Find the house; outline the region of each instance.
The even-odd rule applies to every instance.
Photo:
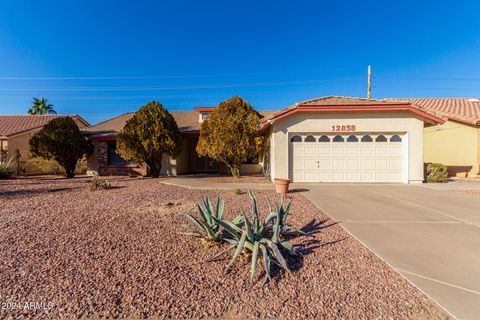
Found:
[[[3,156],[0,160],[0,162],[15,163],[17,174],[42,174],[51,173],[58,169],[59,165],[53,160],[47,160],[36,158],[31,158],[29,150],[29,141],[32,136],[39,131],[49,122],[53,119],[70,116],[81,129],[89,126],[89,123],[77,115],[0,115],[0,147]]]
[[[266,131],[269,139],[269,155],[265,156],[270,160],[270,172],[272,178],[287,178],[297,182],[389,182],[420,183],[424,181],[423,148],[424,127],[437,126],[445,121],[433,112],[409,102],[403,102],[332,96],[328,96],[299,102],[288,107],[261,121],[262,129]]]
[[[424,158],[425,162],[432,162],[441,163],[447,166],[449,171],[449,176],[468,177],[480,177],[480,98],[404,98],[400,99],[396,98],[394,100],[398,101],[409,102],[445,117],[447,120],[443,125],[426,127],[424,131]]]
[[[170,112],[174,118],[176,122],[183,139],[183,145],[180,154],[173,158],[167,155],[163,155],[161,173],[163,175],[175,175],[193,173],[203,173],[228,172],[228,168],[224,165],[214,160],[207,157],[201,157],[197,154],[196,149],[200,132],[200,128],[201,124],[215,108],[213,107],[197,107],[192,111],[176,111]],[[94,152],[87,161],[88,173],[92,174],[107,175],[146,175],[146,167],[137,163],[126,161],[116,153],[116,136],[123,128],[125,124],[134,114],[132,111],[85,129],[83,133],[91,139],[94,145]],[[241,174],[258,174],[262,173],[263,167],[263,159],[250,159],[241,166]],[[264,116],[270,116],[274,111],[259,111]]]
[[[332,96],[328,96],[300,102],[279,111],[260,111],[263,116],[258,127],[265,135],[268,143],[266,152],[257,159],[243,165],[241,169],[242,174],[266,172],[271,178],[286,178],[298,182],[389,182],[420,183],[424,180],[423,151],[424,127],[434,127],[445,122],[435,112],[408,102],[403,102]],[[201,107],[191,111],[183,111],[171,112],[184,138],[182,152],[175,160],[167,156],[163,157],[162,174],[174,175],[195,172],[216,172],[225,170],[224,166],[206,157],[199,157],[195,150],[202,122],[214,108],[210,107]],[[134,113],[128,113],[83,130],[95,143],[95,152],[88,160],[89,171],[101,174],[142,174],[146,169],[125,161],[115,153],[115,137]]]

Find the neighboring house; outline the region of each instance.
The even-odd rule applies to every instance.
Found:
[[[176,111],[170,112],[174,118],[177,124],[183,138],[183,144],[181,152],[177,157],[173,158],[167,155],[163,155],[161,173],[163,175],[172,175],[192,173],[203,173],[228,172],[226,166],[207,157],[201,157],[197,155],[196,148],[200,132],[200,128],[201,124],[215,108],[213,107],[198,107],[191,111]],[[88,128],[83,131],[85,135],[89,137],[94,144],[94,152],[87,162],[89,174],[110,175],[146,175],[146,167],[135,162],[129,163],[116,153],[116,136],[121,131],[128,120],[133,117],[134,112],[130,112],[111,119]],[[258,159],[252,159],[241,166],[241,174],[257,174],[262,173],[262,158]],[[259,111],[265,116],[271,115],[274,111]]]
[[[287,178],[297,182],[389,182],[420,183],[424,180],[423,151],[424,126],[434,126],[445,122],[432,112],[408,102],[400,102],[344,97],[329,96],[299,102],[274,114],[274,115],[261,121],[262,127],[268,134],[270,142],[270,170],[272,178]]]
[[[431,127],[426,127],[424,131],[424,158],[425,162],[432,162],[441,163],[448,166],[450,176],[469,177],[476,177],[480,176],[480,99],[476,98],[410,98],[406,99],[392,99],[392,100],[409,102],[435,112],[448,120],[442,125]]]
[[[259,111],[264,117],[258,126],[267,137],[267,151],[254,163],[242,165],[241,174],[267,172],[271,178],[287,178],[297,182],[388,182],[421,183],[424,179],[423,160],[424,156],[423,147],[424,127],[434,127],[445,122],[433,112],[410,103],[357,98],[329,96],[301,102],[279,111]],[[201,123],[214,108],[208,107],[189,112],[172,112],[184,139],[182,153],[175,159],[165,156],[163,160],[162,173],[172,175],[195,172],[212,172],[225,171],[225,167],[210,159],[198,156],[195,150]],[[134,113],[128,113],[89,128],[84,131],[95,143],[95,152],[87,163],[91,171],[101,174],[137,174],[146,172],[144,168],[125,162],[115,151],[115,137]]]
[[[80,129],[90,126],[84,119],[77,115],[0,115],[0,148],[6,156],[3,161],[9,163],[14,164],[17,174],[42,174],[51,173],[59,167],[57,163],[53,160],[49,161],[37,158],[31,158],[29,150],[29,141],[31,137],[41,129],[45,125],[53,119],[64,117],[72,117]]]

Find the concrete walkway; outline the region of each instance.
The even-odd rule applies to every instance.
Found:
[[[428,186],[378,184],[374,185],[356,184],[306,184],[295,187],[307,190],[304,194],[320,208],[341,224],[344,228],[455,316],[460,319],[480,319],[480,199],[462,195],[446,190],[437,190]]]
[[[192,176],[176,176],[178,177],[173,177],[162,180],[162,183],[170,185],[178,186],[187,188],[198,189],[207,189],[228,190],[232,190],[239,189],[243,190],[252,189],[261,189],[274,190],[275,187],[273,183],[225,183],[213,182],[208,179],[196,178]]]

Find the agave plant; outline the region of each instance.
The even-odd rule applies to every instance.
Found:
[[[223,216],[224,206],[224,201],[217,196],[215,210],[208,196],[205,196],[201,203],[197,203],[197,207],[200,218],[199,219],[190,213],[186,212],[181,213],[190,220],[193,224],[193,228],[188,225],[186,227],[189,232],[188,234],[200,237],[209,242],[217,242],[222,240],[222,231],[217,221],[221,220]]]
[[[273,234],[272,237],[272,241],[277,242],[282,236],[284,234],[288,232],[292,233],[296,233],[306,235],[307,233],[299,229],[293,227],[286,222],[288,217],[291,205],[291,200],[285,207],[285,201],[282,195],[280,202],[275,196],[274,201],[274,211],[270,201],[267,199],[268,204],[270,213],[265,220],[265,224],[272,222],[273,224],[272,230]]]
[[[244,212],[233,220],[230,221],[214,218],[217,223],[223,227],[230,237],[225,237],[225,241],[231,244],[230,249],[236,248],[232,258],[227,266],[226,270],[229,272],[242,253],[251,256],[251,277],[252,281],[256,277],[258,260],[262,258],[265,271],[265,281],[271,280],[271,266],[274,263],[290,273],[291,271],[281,251],[281,248],[285,249],[289,254],[294,255],[299,254],[294,249],[291,243],[287,241],[281,241],[279,236],[275,237],[275,227],[271,238],[268,237],[268,231],[266,228],[268,221],[260,219],[256,198],[250,190],[249,195],[252,202],[252,221],[249,220]]]

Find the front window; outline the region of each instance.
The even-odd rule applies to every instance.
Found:
[[[108,165],[113,166],[126,166],[130,163],[129,162],[123,159],[116,151],[116,141],[108,141],[107,146],[108,146],[107,155],[107,161]]]

